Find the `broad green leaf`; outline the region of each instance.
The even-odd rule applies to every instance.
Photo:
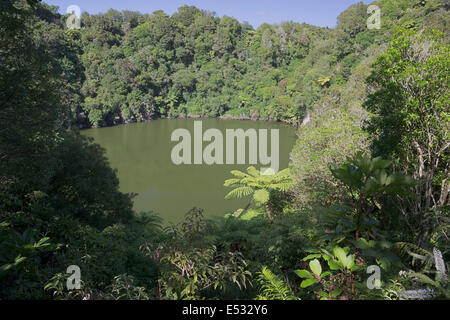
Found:
[[[330,297],[335,298],[341,294],[342,292],[342,290],[341,289],[337,289],[333,291],[329,294]]]
[[[296,270],[294,271],[299,277],[308,279],[312,279],[314,278],[311,274],[311,273],[306,270]]]
[[[301,288],[305,288],[310,286],[316,283],[318,283],[318,281],[314,279],[306,279],[301,282]]]
[[[328,294],[327,293],[323,291],[319,291],[318,294],[320,297],[324,298],[328,297]]]
[[[341,263],[341,264],[345,265],[346,258],[347,256],[344,250],[345,249],[343,249],[339,247],[335,247],[333,251],[334,254],[338,259]]]
[[[338,262],[333,259],[330,259],[326,262],[328,262],[328,265],[331,270],[339,270],[341,266]]]
[[[309,265],[312,271],[315,275],[320,276],[322,272],[322,268],[320,263],[316,258],[309,263]]]
[[[355,264],[354,263],[354,255],[348,255],[345,260],[344,266],[348,269],[352,269],[353,268]]]
[[[302,261],[307,261],[312,259],[319,258],[323,255],[320,254],[311,254],[302,259]]]
[[[332,272],[327,271],[325,272],[323,272],[321,276],[322,278],[327,276],[332,274],[330,273]]]

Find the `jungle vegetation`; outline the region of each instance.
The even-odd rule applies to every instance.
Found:
[[[373,2],[382,9],[382,29],[367,29],[367,4],[355,3],[339,16],[334,30],[291,22],[274,25],[264,24],[256,29],[231,17],[223,17],[186,5],[170,16],[159,10],[151,14],[113,10],[97,15],[83,13],[80,29],[70,30],[56,8],[36,0],[3,0],[0,4],[0,300],[29,299],[448,299],[449,237],[449,85],[450,61],[448,0],[380,0]],[[230,173],[230,197],[253,196],[250,206],[217,220],[205,220],[202,208],[192,208],[181,224],[165,227],[156,212],[133,212],[133,195],[120,193],[116,172],[110,168],[103,149],[81,135],[78,129],[172,117],[216,117],[283,121],[298,126],[298,139],[291,155],[292,167],[273,176],[263,176],[254,168]],[[77,264],[82,270],[81,290],[66,290],[66,268]],[[367,286],[371,265],[380,267],[381,279]]]

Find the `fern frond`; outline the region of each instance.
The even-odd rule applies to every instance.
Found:
[[[241,184],[241,182],[242,180],[238,178],[231,178],[233,179],[229,179],[224,182],[224,186],[226,187],[230,187],[235,185],[237,184]]]
[[[254,166],[250,166],[252,167],[247,168],[247,171],[249,175],[256,178],[261,176],[261,174],[259,170],[257,170]]]
[[[242,198],[247,196],[253,193],[254,190],[250,187],[242,186],[243,187],[239,187],[233,190],[226,195],[225,199],[238,198]]]
[[[268,188],[280,191],[288,191],[292,186],[292,182],[288,181],[289,182],[282,182],[269,185]]]
[[[258,280],[261,286],[262,291],[260,297],[261,299],[274,300],[299,300],[299,298],[295,297],[294,293],[284,281],[274,274],[273,274],[271,270],[264,266],[259,274]]]
[[[415,277],[418,281],[424,284],[430,285],[436,287],[438,287],[438,283],[437,283],[431,279],[431,278],[424,274],[412,271],[410,271],[409,274],[411,277]]]
[[[249,175],[245,173],[238,170],[233,170],[232,169],[231,174],[238,178],[245,178],[249,177]]]
[[[291,169],[289,168],[285,168],[287,169],[284,169],[278,172],[277,175],[279,177],[290,177],[291,171]]]
[[[434,257],[432,253],[414,244],[405,242],[398,242],[394,244],[394,247],[398,249],[400,253],[407,254],[412,257],[412,264],[414,265],[417,260],[418,260],[422,261],[423,265],[424,265],[425,269],[429,269],[433,264],[434,260]]]

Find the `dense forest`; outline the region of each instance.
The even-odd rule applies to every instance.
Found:
[[[374,2],[381,10],[381,29],[367,29],[368,5],[358,2],[339,15],[335,29],[323,28],[292,22],[257,27],[190,6],[184,6],[171,16],[159,10],[150,14],[112,10],[100,15],[82,14],[80,30],[66,27],[69,16],[60,15],[57,8],[35,0],[2,0],[0,4],[0,300],[31,299],[320,299],[450,299],[447,270],[450,262],[449,95],[450,53],[449,0],[379,0]],[[154,212],[133,212],[133,195],[120,193],[118,175],[110,166],[102,148],[80,134],[80,129],[175,117],[206,117],[282,121],[298,127],[298,139],[291,155],[291,167],[273,175],[263,175],[254,167],[230,173],[228,198],[253,196],[252,210],[214,220],[205,219],[203,209],[193,208],[180,224],[164,228],[161,218]],[[81,290],[66,290],[67,266],[78,265],[82,273]],[[369,285],[367,280],[378,266],[381,278]]]

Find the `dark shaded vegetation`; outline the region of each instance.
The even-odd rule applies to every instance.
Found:
[[[367,30],[367,5],[355,4],[340,15],[335,30],[288,22],[281,25],[263,25],[256,30],[229,17],[221,18],[187,5],[170,17],[159,10],[151,15],[127,11],[83,16],[80,30],[68,30],[56,9],[35,0],[21,1],[5,0],[0,3],[0,299],[390,299],[421,298],[448,299],[449,221],[449,86],[448,1],[382,0],[375,2],[382,10],[382,29]],[[101,147],[80,135],[78,128],[141,121],[154,118],[190,116],[231,117],[279,120],[299,125],[298,140],[291,155],[292,167],[273,176],[259,175],[254,167],[245,172],[232,172],[236,179],[226,183],[235,188],[229,196],[254,196],[248,208],[214,221],[203,218],[203,209],[193,208],[179,225],[163,228],[159,217],[151,212],[133,212],[133,195],[119,193],[119,182]],[[78,264],[82,273],[81,290],[66,290],[66,268]],[[381,267],[381,289],[370,289],[366,284],[368,266]]]

